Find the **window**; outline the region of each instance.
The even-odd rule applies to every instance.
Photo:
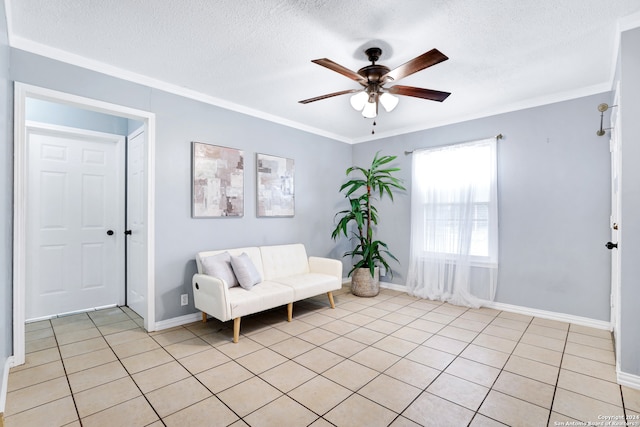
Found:
[[[497,284],[498,252],[498,232],[496,139],[492,138],[471,143],[455,145],[417,151],[413,153],[412,176],[411,251],[407,285],[412,295],[432,299],[437,299],[471,307],[481,306],[483,300],[493,300]]]
[[[423,250],[427,253],[456,254],[461,252],[466,253],[478,261],[495,258],[491,250],[491,229],[497,218],[492,218],[492,203],[497,195],[492,190],[495,185],[495,151],[490,144],[471,143],[420,151],[415,153],[416,181],[412,184],[421,188],[423,195],[421,202],[423,209]]]
[[[424,244],[424,252],[458,253],[461,249],[460,230],[463,226],[463,219],[464,215],[461,211],[466,208],[460,204],[440,204],[431,209],[425,205],[425,222],[428,230],[433,230],[436,234],[435,239],[429,239],[425,235]],[[489,257],[489,214],[489,202],[475,202],[470,206],[471,214],[471,235],[469,247],[469,254],[474,257]],[[443,246],[439,249],[435,248],[438,241],[443,241]]]

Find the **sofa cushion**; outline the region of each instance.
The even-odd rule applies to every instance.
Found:
[[[246,253],[235,256],[231,256],[231,265],[241,287],[248,290],[262,281],[261,275],[252,261]]]
[[[303,244],[290,244],[286,245],[260,246],[260,250],[264,275],[264,280],[273,280],[285,277],[308,273],[309,271],[309,266],[307,254]]]
[[[224,280],[228,288],[240,285],[231,265],[231,255],[226,251],[222,253],[201,258],[202,265],[204,274]]]
[[[340,289],[342,285],[341,279],[331,275],[315,273],[308,273],[284,278],[280,278],[275,281],[284,285],[289,286],[294,290],[294,301],[298,301],[304,299],[328,292]]]
[[[294,293],[291,287],[278,283],[266,281],[262,281],[254,286],[249,290],[244,289],[240,286],[229,289],[231,318],[236,318],[270,309],[284,305],[294,301]]]

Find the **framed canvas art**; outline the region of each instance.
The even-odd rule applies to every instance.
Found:
[[[236,149],[198,142],[192,142],[192,218],[242,217],[244,213],[244,170],[243,151]]]
[[[294,217],[295,207],[294,177],[295,173],[294,160],[286,158],[257,153],[256,159],[257,175],[257,217]]]

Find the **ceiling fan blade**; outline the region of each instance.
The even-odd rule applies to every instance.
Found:
[[[400,95],[416,97],[440,102],[444,101],[451,93],[409,86],[396,85],[388,88],[389,93]]]
[[[339,73],[355,81],[362,83],[366,83],[366,78],[347,68],[331,60],[326,58],[316,59],[311,61],[317,64]]]
[[[382,77],[382,79],[389,78],[393,80],[398,80],[429,67],[450,59],[435,48],[403,64],[392,70]]]
[[[299,103],[305,104],[325,99],[336,96],[352,93],[359,92],[363,90],[361,89],[352,89],[350,90],[345,90],[328,94],[323,95],[316,97],[304,100],[299,101]]]

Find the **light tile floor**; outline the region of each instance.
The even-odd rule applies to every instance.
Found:
[[[336,309],[330,309],[325,295],[294,304],[294,321],[288,324],[284,307],[242,319],[240,343],[232,344],[231,324],[212,320],[147,334],[141,327],[143,321],[126,306],[27,324],[27,364],[11,369],[5,417],[6,427],[51,426],[382,426],[553,426],[612,420],[604,417],[627,417],[629,425],[640,425],[640,391],[616,385],[612,336],[607,331],[488,309],[469,309],[410,297],[404,293],[384,289],[376,298],[357,298],[345,288],[335,294]]]

